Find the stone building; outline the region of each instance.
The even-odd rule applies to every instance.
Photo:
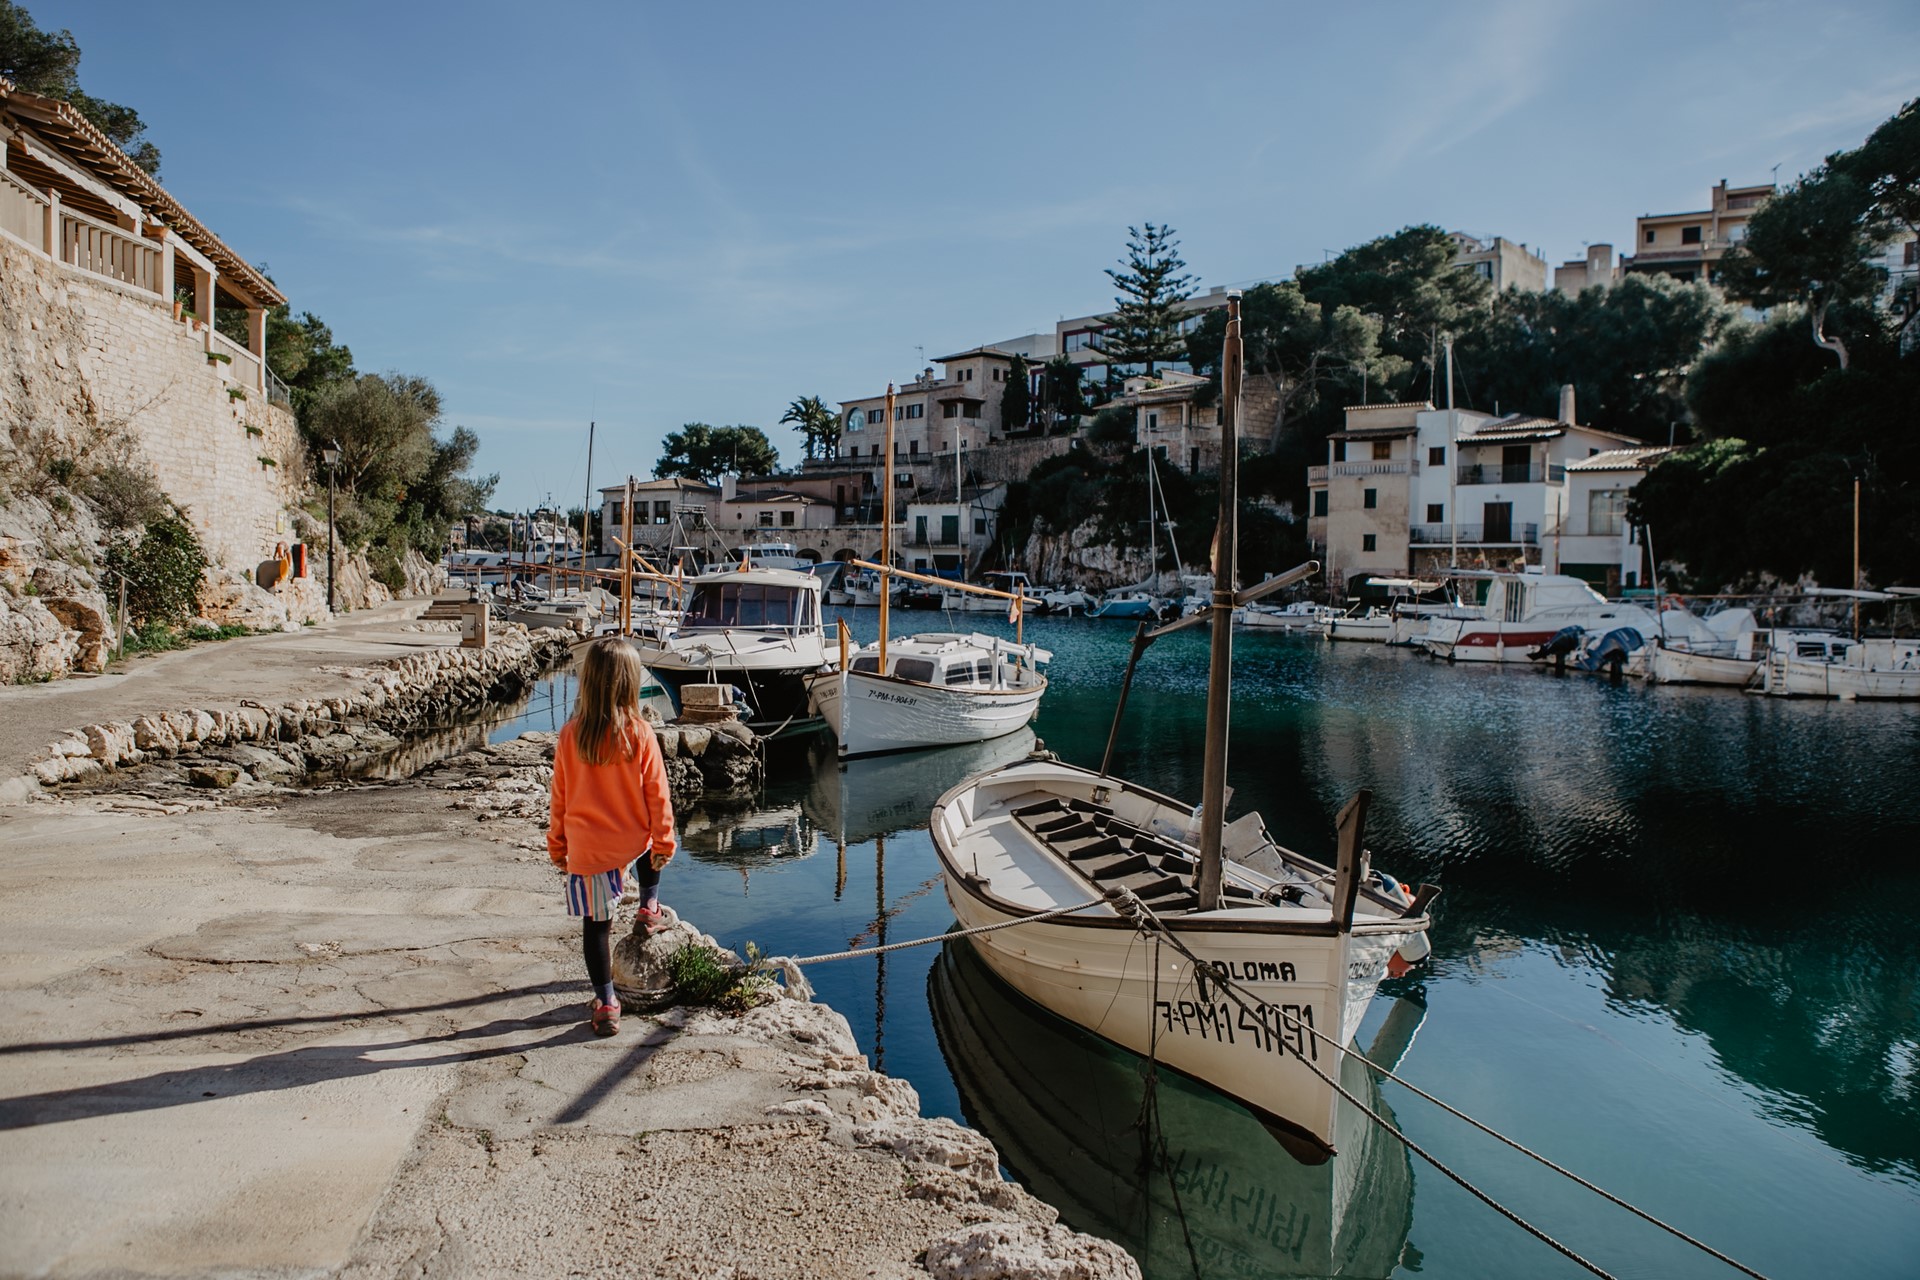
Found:
[[[1454,267],[1472,273],[1487,281],[1496,294],[1513,288],[1524,292],[1543,292],[1547,287],[1547,265],[1544,259],[1523,244],[1507,240],[1503,237],[1479,238],[1460,231],[1450,234],[1456,246]]]
[[[286,299],[262,274],[221,241],[69,104],[27,93],[0,78],[0,343],[13,373],[0,388],[0,411],[21,429],[132,441],[167,495],[185,511],[213,562],[248,574],[282,542],[295,539],[290,516],[304,493],[304,455],[286,398],[264,363],[266,313]],[[246,343],[236,343],[215,329],[216,316],[231,310],[245,314]]]
[[[1744,239],[1748,219],[1776,190],[1771,183],[1730,189],[1724,179],[1712,188],[1709,209],[1677,213],[1641,215],[1636,221],[1633,255],[1622,258],[1621,272],[1665,274],[1687,282],[1713,283],[1718,263],[1727,251]]]

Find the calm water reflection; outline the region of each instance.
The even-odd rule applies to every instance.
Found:
[[[1920,707],[1788,703],[1717,690],[1654,689],[1532,671],[1445,666],[1401,651],[1252,636],[1238,646],[1231,776],[1235,812],[1257,807],[1278,839],[1314,853],[1331,849],[1333,814],[1356,787],[1374,788],[1369,841],[1382,867],[1444,885],[1430,971],[1385,989],[1360,1037],[1370,1043],[1403,998],[1426,1006],[1426,1020],[1401,1069],[1416,1081],[1775,1276],[1920,1274],[1920,946],[1907,911],[1920,885]],[[1123,1113],[1128,1059],[1085,1065],[1067,1030],[975,981],[931,947],[819,967],[814,980],[875,1057],[919,1088],[928,1111],[972,1119],[997,1140],[1013,1173],[1060,1205],[1076,1225],[1115,1236],[1142,1254],[1151,1277],[1192,1275],[1163,1174],[1127,1182],[1124,1137],[1101,1157],[1055,1158],[1098,1149],[1081,1114],[1059,1114],[1062,1135],[1040,1136],[1033,1102],[1074,1070],[1109,1081],[1107,1116]],[[940,933],[951,923],[925,823],[932,799],[995,753],[887,758],[843,774],[827,751],[794,756],[756,803],[688,833],[689,858],[671,872],[664,892],[722,940],[800,954]],[[1267,1274],[1384,1273],[1511,1277],[1578,1273],[1419,1163],[1396,1194],[1369,1154],[1332,1164],[1361,1195],[1308,1188],[1279,1147],[1233,1141],[1234,1185],[1288,1188],[1319,1244],[1283,1265],[1234,1237],[1235,1217],[1202,1258],[1202,1275],[1249,1274],[1236,1259],[1266,1258]],[[1618,1274],[1716,1276],[1725,1269],[1532,1170],[1390,1084],[1384,1094],[1412,1136]],[[1179,797],[1198,794],[1203,720],[1205,636],[1163,640],[1143,662],[1116,769]],[[1027,634],[1057,654],[1037,731],[1064,758],[1097,765],[1131,628],[1088,620],[1035,620]],[[1205,1153],[1235,1111],[1205,1096],[1172,1103],[1162,1088],[1169,1147]],[[549,700],[496,736],[564,719],[565,684]],[[996,1000],[1004,1016],[966,1039],[955,1011]],[[849,612],[857,635],[872,638],[872,611]],[[1002,629],[976,614],[968,629]]]

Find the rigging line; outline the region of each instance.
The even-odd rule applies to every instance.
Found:
[[[1392,1080],[1477,1129],[1657,1227],[1756,1280],[1769,1280],[1765,1275],[1558,1164],[1420,1088],[1357,1050],[1346,1050],[1316,1028],[1283,1013],[1279,1016],[1290,1029],[1300,1028],[1338,1052],[1353,1052],[1368,1068]],[[1498,1203],[1415,1144],[1412,1140],[1354,1098],[1339,1083],[1328,1080],[1329,1084],[1445,1175],[1547,1244],[1602,1276],[1606,1273]],[[1205,964],[1142,902],[1123,886],[1110,892],[1117,907],[1139,926],[1165,932],[1171,945],[1198,968]],[[1218,988],[1259,1022],[1259,1012],[1242,996],[1238,980],[1219,975],[1207,965]],[[1296,1055],[1296,1060],[1326,1081],[1317,1067]]]
[[[872,955],[945,941],[952,938],[974,936],[1020,925],[1041,922],[1106,904],[1105,897],[1097,897],[1087,901],[1027,916],[876,947],[860,948],[807,957],[776,957],[779,962],[804,965]]]

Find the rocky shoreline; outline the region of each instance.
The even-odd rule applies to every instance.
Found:
[[[382,665],[331,667],[358,682],[337,697],[254,700],[98,723],[64,736],[34,766],[35,787],[0,818],[0,1048],[10,1055],[11,1088],[0,1102],[0,1190],[22,1228],[0,1244],[0,1270],[143,1274],[221,1271],[435,1276],[637,1272],[674,1277],[843,1275],[1092,1280],[1140,1274],[1123,1249],[1061,1227],[1054,1210],[1000,1177],[998,1153],[980,1133],[922,1114],[912,1086],[870,1068],[843,1017],[827,1006],[782,996],[738,1014],[685,1006],[630,1012],[617,1038],[587,1034],[577,937],[561,910],[543,844],[552,733],[448,753],[423,732],[523,686],[567,653],[563,635],[506,628],[487,651],[431,647]],[[681,793],[757,775],[760,757],[744,729],[664,727],[660,736]],[[341,765],[411,742],[425,751],[392,782],[309,785]],[[638,943],[624,944],[626,988],[659,983],[632,973]],[[701,935],[681,922],[655,948]]]

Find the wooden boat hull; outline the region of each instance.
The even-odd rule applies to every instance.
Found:
[[[1893,649],[1896,643],[1910,647],[1912,642],[1868,642],[1860,648],[1877,644],[1887,647],[1887,666],[1867,665],[1867,661],[1809,661],[1784,653],[1773,654],[1763,666],[1763,691],[1774,696],[1825,698],[1847,700],[1880,700],[1899,701],[1920,700],[1920,652],[1900,652]]]
[[[1199,970],[1176,951],[1142,936],[1104,904],[1078,914],[967,938],[996,976],[1045,1009],[1137,1054],[1220,1089],[1244,1104],[1274,1128],[1299,1140],[1296,1155],[1334,1151],[1337,1095],[1320,1073],[1337,1080],[1343,1055],[1396,951],[1428,927],[1427,917],[1363,916],[1348,933],[1334,927],[1329,913],[1258,906],[1164,917],[1168,925],[1206,966]],[[1028,850],[1011,870],[994,863],[994,850],[1021,837],[1012,825],[1016,808],[1040,797],[1108,795],[1113,810],[1141,826],[1185,820],[1187,810],[1172,800],[1065,764],[1020,764],[974,779],[944,796],[934,809],[932,829],[952,910],[963,927],[998,924],[1032,915],[1048,901],[1063,906],[1098,895],[1098,890]],[[1242,1009],[1223,993],[1216,975],[1229,975],[1254,1009]]]
[[[948,688],[867,673],[832,671],[809,678],[810,712],[822,718],[838,740],[841,758],[848,758],[986,741],[1022,730],[1032,721],[1048,683],[1044,676],[1031,675],[1033,683],[1021,688],[997,689]]]
[[[1758,679],[1759,660],[1697,654],[1683,650],[1665,648],[1655,645],[1644,650],[1644,675],[1653,683],[1688,684],[1705,684],[1744,687]]]

